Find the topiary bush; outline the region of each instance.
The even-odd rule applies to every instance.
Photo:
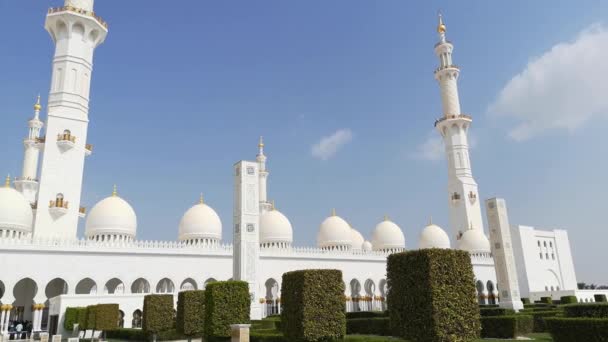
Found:
[[[546,320],[548,329],[554,342],[608,342],[608,319],[594,318],[547,318]]]
[[[178,297],[176,323],[176,330],[186,336],[204,336],[205,304],[205,291],[201,290],[197,290],[195,291],[185,291],[179,292]]]
[[[346,320],[346,331],[348,335],[355,334],[370,335],[387,336],[391,336],[390,321],[388,317],[374,317],[372,318],[355,318]]]
[[[510,309],[494,307],[490,308],[480,308],[480,316],[482,317],[497,316],[514,315],[515,311],[511,309]]]
[[[541,297],[541,298],[540,302],[546,304],[551,304],[553,303],[552,298],[553,297]]]
[[[481,329],[480,320],[480,313],[477,301],[473,270],[469,253],[465,251],[444,249],[423,249],[389,255],[387,265],[388,305],[392,334],[416,341],[450,342],[471,341],[478,337]]]
[[[533,332],[537,333],[546,332],[547,330],[546,325],[546,321],[545,323],[546,318],[554,317],[562,315],[562,311],[558,310],[548,310],[546,311],[534,311],[525,314],[532,316],[534,321]]]
[[[88,314],[87,307],[78,307],[77,309],[76,307],[77,315],[77,322],[75,322],[79,324],[79,330],[86,330],[87,328],[87,316]]]
[[[346,319],[363,318],[387,317],[388,317],[388,312],[386,311],[360,311],[358,312],[346,312]]]
[[[230,324],[245,324],[249,323],[250,317],[250,298],[248,284],[243,281],[221,281],[211,283],[206,286],[205,295],[205,302],[204,333],[208,338],[221,337],[231,337]]]
[[[560,299],[560,303],[563,304],[574,304],[578,303],[577,297],[575,296],[562,296]]]
[[[521,298],[521,300],[525,307],[526,304],[530,304],[530,299],[528,298]]]
[[[481,336],[484,338],[514,338],[528,334],[533,331],[533,320],[532,316],[524,315],[510,315],[508,316],[490,316],[481,318]]]
[[[171,330],[174,326],[174,318],[173,295],[169,294],[153,294],[144,296],[142,328],[147,334],[157,334],[162,331]]]
[[[111,330],[106,331],[106,338],[116,340],[144,341],[148,340],[148,336],[147,336],[146,332],[141,329],[129,328],[121,328],[117,329]]]
[[[86,329],[89,330],[95,330],[96,328],[96,312],[95,305],[90,305],[92,306],[87,306],[86,311]]]
[[[113,330],[118,328],[119,313],[119,304],[99,304],[95,306],[95,316],[96,317],[95,324],[95,330],[105,331],[109,330]]]
[[[281,324],[284,336],[290,341],[319,341],[341,339],[346,333],[346,322],[344,296],[345,287],[342,277],[342,272],[338,270],[324,270],[306,270],[283,273],[282,279],[281,300],[282,305]]]
[[[65,330],[69,331],[73,331],[74,324],[78,323],[78,318],[79,308],[75,307],[67,307],[64,316],[64,322],[63,326]]]
[[[602,318],[608,318],[608,303],[590,303],[586,304],[575,304],[567,305],[563,307],[565,317],[579,317]]]
[[[599,303],[603,303],[607,302],[607,299],[605,294],[595,294],[594,297],[595,302]]]

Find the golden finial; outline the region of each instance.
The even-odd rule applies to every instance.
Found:
[[[429,217],[429,225],[432,225],[433,224],[432,215]]]
[[[38,95],[37,98],[36,104],[34,105],[34,109],[35,111],[39,111],[43,108],[42,107],[40,103],[40,95]]]
[[[114,197],[118,196],[117,189],[117,185],[115,184],[114,183],[112,195]]]
[[[439,19],[439,23],[437,28],[437,32],[441,34],[446,32],[446,25],[444,24],[441,12],[439,12],[438,15]]]
[[[203,193],[201,193],[200,196],[199,200],[199,204],[204,204],[204,200]]]
[[[11,186],[11,181],[10,174],[8,175],[7,176],[5,180],[5,187],[8,188]]]
[[[336,216],[336,209],[334,208],[332,208],[331,216]]]
[[[275,201],[276,200],[272,200],[271,205],[271,210],[274,210],[272,211],[276,210]]]
[[[258,147],[261,148],[263,148],[265,146],[263,140],[263,136],[260,136],[259,141]]]
[[[390,219],[388,215],[384,215],[384,219],[382,220],[386,221],[390,221]]]

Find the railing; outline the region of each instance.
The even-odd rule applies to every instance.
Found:
[[[440,45],[446,43],[452,44],[453,43],[449,40],[444,40],[446,41],[442,42],[441,41],[435,44],[434,46],[435,48]]]
[[[62,134],[58,134],[57,136],[57,140],[60,141],[69,141],[73,143],[75,143],[76,137],[71,135],[72,134],[64,133]]]
[[[30,181],[37,182],[40,181],[36,178],[30,177],[17,177],[16,176],[15,181]]]
[[[49,208],[59,208],[68,209],[68,206],[69,202],[61,199],[57,199],[59,200],[51,200],[49,203]]]
[[[33,210],[37,210],[38,204],[36,201],[35,203],[31,203],[30,205]]]
[[[64,7],[51,8],[48,10],[48,14],[52,14],[67,11],[72,12],[83,15],[92,17],[95,19],[103,26],[107,29],[108,28],[108,24],[100,17],[93,12],[71,6],[62,6]]]
[[[85,214],[86,214],[87,209],[85,209],[87,208],[82,206],[80,207],[79,208],[79,213],[84,215]]]
[[[453,64],[449,64],[451,65],[441,66],[435,69],[434,73],[436,73],[441,70],[453,68],[458,69],[460,69],[459,66]]]
[[[38,143],[45,143],[46,137],[44,136],[40,137],[35,138],[35,141]]]
[[[92,152],[93,150],[93,145],[91,144],[86,144],[85,146],[85,150],[89,152]]]
[[[440,123],[446,120],[454,119],[458,119],[462,118],[463,119],[472,120],[472,117],[468,115],[464,114],[459,114],[461,115],[451,115],[445,116],[436,120],[434,124],[435,127]]]

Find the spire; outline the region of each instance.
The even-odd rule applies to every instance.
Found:
[[[390,220],[389,216],[385,214],[384,217],[384,219],[382,220],[386,221],[390,221]]]
[[[430,215],[429,220],[429,225],[433,225],[432,215],[431,217]]]
[[[8,175],[7,176],[5,180],[5,186],[6,188],[10,188],[11,186],[11,181],[10,174]]]
[[[40,105],[40,101],[41,99],[40,94],[38,94],[36,102],[34,106],[34,111],[35,109],[36,114],[38,114],[42,108],[41,103]]]
[[[115,184],[114,183],[112,195],[113,197],[117,197],[118,196],[117,189],[117,185]]]
[[[447,29],[445,23],[444,25],[443,18],[442,14],[439,10],[438,15],[438,22],[437,31],[439,35],[440,39],[441,42],[445,42],[445,34]]]
[[[337,209],[333,208],[332,207],[331,216],[336,216],[336,210]]]
[[[203,193],[201,193],[200,196],[199,200],[199,204],[204,204],[204,200]]]
[[[264,145],[265,147],[263,140],[263,136],[260,136],[258,145],[259,151],[259,155],[262,156],[264,155]]]

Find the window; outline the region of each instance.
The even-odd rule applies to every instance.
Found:
[[[540,257],[540,259],[543,259],[543,253],[541,253],[543,252],[539,253]]]
[[[541,246],[541,242],[539,240],[537,242],[539,248]]]
[[[547,247],[547,244],[545,240],[543,243],[544,247]]]
[[[548,286],[545,286],[545,291],[548,291],[549,290]]]
[[[555,260],[555,255],[556,254],[552,253],[552,259]]]
[[[552,242],[549,243],[551,248],[552,246],[553,248]]]
[[[546,259],[549,259],[549,255],[550,254],[546,253],[545,254]]]

